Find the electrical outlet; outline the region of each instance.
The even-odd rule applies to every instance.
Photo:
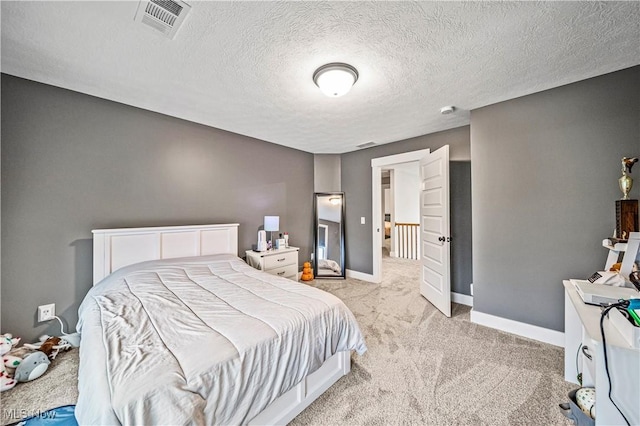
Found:
[[[366,222],[365,217],[361,217],[361,223],[363,226]]]
[[[48,321],[54,318],[55,314],[55,304],[48,304],[46,305],[42,305],[38,307],[38,321],[41,322]]]

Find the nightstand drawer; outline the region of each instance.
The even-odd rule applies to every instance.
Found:
[[[255,252],[251,250],[246,250],[247,263],[253,267],[262,270],[267,273],[274,275],[283,277],[297,281],[298,279],[298,247],[287,248],[262,252]]]
[[[267,273],[274,275],[291,279],[296,279],[297,272],[297,265],[291,264],[293,265],[288,265],[266,270]]]
[[[275,268],[281,268],[289,265],[293,265],[297,268],[297,263],[298,255],[297,251],[290,251],[292,252],[280,253],[276,254],[267,256],[264,257],[264,271],[271,272],[268,270]]]

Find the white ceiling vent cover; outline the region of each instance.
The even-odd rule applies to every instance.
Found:
[[[166,0],[140,0],[136,14],[135,21],[146,25],[162,33],[168,38],[173,39],[179,28],[184,21],[191,8],[188,4],[182,1]]]
[[[370,142],[367,142],[356,145],[356,147],[361,149],[363,148],[367,148],[376,145],[376,143],[372,141],[368,141]]]

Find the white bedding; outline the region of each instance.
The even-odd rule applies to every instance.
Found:
[[[341,274],[341,268],[339,264],[335,261],[326,259],[318,259],[318,267],[321,269],[328,269],[336,273],[337,274]]]
[[[153,261],[130,266],[116,272],[91,289],[80,307],[78,329],[83,337],[80,350],[79,398],[75,413],[80,424],[240,424],[249,421],[275,399],[322,365],[325,360],[339,351],[354,350],[361,354],[366,351],[365,342],[353,315],[339,299],[323,291],[253,269],[231,254],[194,258]]]

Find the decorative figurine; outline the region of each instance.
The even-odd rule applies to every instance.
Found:
[[[304,262],[303,265],[303,272],[300,279],[303,281],[310,281],[314,279],[313,274],[313,273],[310,262]]]
[[[621,161],[622,167],[622,176],[619,180],[619,186],[623,194],[623,200],[629,200],[629,194],[632,188],[633,184],[633,179],[626,172],[631,173],[632,168],[635,163],[638,162],[638,157],[631,158],[623,157]]]

